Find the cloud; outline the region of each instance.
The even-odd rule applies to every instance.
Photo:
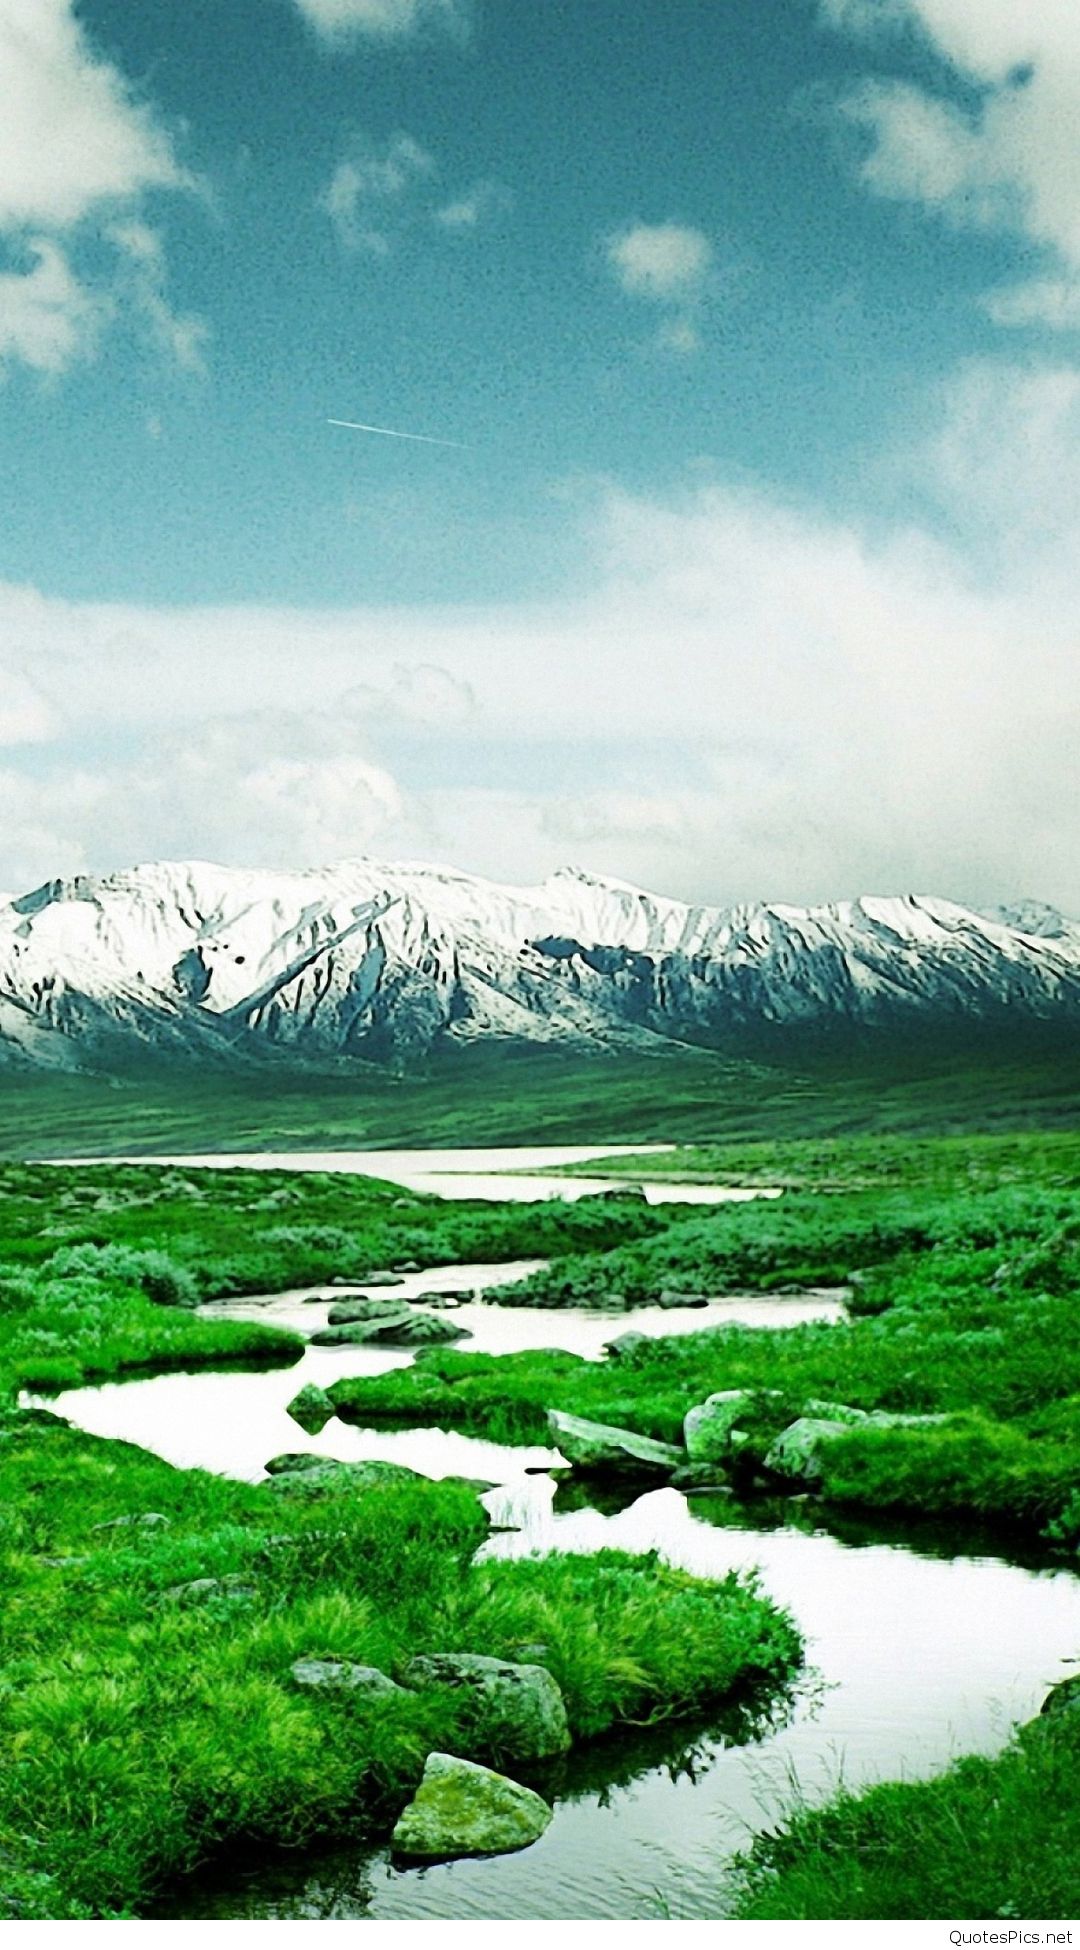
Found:
[[[925,522],[868,527],[826,519],[765,493],[717,485],[659,499],[607,485],[588,508],[591,585],[560,603],[485,609],[154,609],[55,602],[21,589],[0,589],[0,636],[54,707],[51,734],[0,765],[0,884],[137,858],[204,853],[242,862],[300,864],[366,848],[385,856],[424,855],[509,879],[540,876],[566,860],[694,899],[829,898],[865,890],[928,890],[986,902],[1031,892],[1080,912],[1080,787],[1073,756],[1080,733],[1080,372],[1066,365],[1045,373],[986,361],[959,374],[927,412],[928,437],[893,462],[928,509]]]
[[[866,138],[859,172],[866,187],[880,195],[922,203],[955,225],[1008,230],[1041,247],[1055,271],[989,297],[986,309],[1002,325],[1074,326],[1080,301],[1080,152],[1074,136],[1080,113],[1080,33],[1073,8],[1055,0],[883,0],[872,8],[863,0],[819,0],[824,23],[874,40],[903,31],[929,46],[945,65],[939,89],[894,80],[865,80],[842,97],[838,112]]]
[[[0,273],[0,368],[16,360],[43,374],[56,375],[95,351],[102,327],[112,312],[109,301],[85,288],[77,279],[60,247],[44,237],[29,238],[25,251],[32,264],[30,270]]]
[[[159,243],[152,271],[145,263],[140,277],[132,278],[122,256],[110,274],[81,272],[77,259],[84,232],[121,212],[138,212],[148,193],[192,189],[192,180],[178,161],[170,135],[113,64],[96,53],[69,0],[0,0],[0,78],[3,88],[3,113],[0,117],[0,241],[5,242],[13,265],[0,274],[0,357],[54,377],[96,351],[104,328],[134,306],[150,327],[156,344],[183,365],[197,366],[203,327],[173,314],[165,297],[165,266]]]
[[[682,299],[699,291],[712,262],[712,246],[704,233],[690,226],[669,222],[652,225],[636,221],[609,238],[607,244],[608,261],[623,290],[629,294],[663,302]]]
[[[412,193],[436,173],[437,166],[432,156],[411,136],[400,131],[380,147],[361,136],[354,138],[350,154],[339,162],[319,204],[331,221],[342,245],[349,249],[363,248],[384,256],[390,248],[390,235],[410,214],[408,206]]]
[[[435,211],[434,219],[437,224],[452,231],[467,231],[493,220],[511,208],[514,200],[512,192],[505,186],[489,179],[481,179],[464,192]]]
[[[178,188],[186,181],[166,134],[116,69],[94,53],[69,0],[0,0],[0,73],[3,77],[4,113],[0,120],[0,226],[66,227],[79,222],[103,202],[135,199],[149,189]]]
[[[667,313],[656,335],[656,343],[667,352],[685,356],[699,350],[700,338],[695,316],[706,291],[714,263],[713,245],[702,231],[673,221],[652,225],[635,221],[607,238],[605,248],[608,266],[625,294],[663,307]]]
[[[333,42],[366,36],[373,39],[396,40],[411,38],[430,29],[445,31],[457,39],[467,32],[470,15],[468,0],[294,0],[301,14],[320,35]]]

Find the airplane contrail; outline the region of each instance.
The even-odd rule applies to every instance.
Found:
[[[339,419],[328,419],[326,424],[385,436],[466,450],[463,443],[435,437],[376,426],[364,423],[347,422]]]

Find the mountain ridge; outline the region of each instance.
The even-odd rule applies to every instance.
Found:
[[[726,907],[679,901],[570,866],[534,886],[518,887],[423,862],[385,863],[364,856],[323,867],[282,871],[223,867],[206,861],[156,861],[110,874],[61,877],[0,903],[0,1061],[104,1071],[141,1054],[215,1062],[373,1063],[407,1071],[444,1046],[491,1040],[587,1050],[729,1045],[763,1027],[874,1028],[914,1019],[980,1021],[999,1017],[1080,1023],[1080,924],[1035,900],[982,910],[930,895],[870,895],[811,906],[747,901]]]

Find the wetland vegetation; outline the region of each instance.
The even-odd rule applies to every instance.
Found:
[[[749,1688],[782,1689],[800,1663],[798,1625],[745,1575],[719,1584],[625,1553],[476,1561],[488,1525],[473,1485],[394,1476],[329,1480],[314,1497],[172,1468],[143,1451],[81,1434],[18,1398],[153,1368],[296,1361],[300,1340],[265,1321],[216,1318],[199,1304],[413,1264],[547,1260],[512,1300],[551,1307],[637,1304],[662,1292],[766,1292],[854,1280],[849,1320],[769,1332],[733,1327],[635,1343],[605,1362],[543,1351],[497,1356],[430,1348],[408,1368],[334,1386],[337,1411],[368,1426],[440,1425],[515,1443],[544,1441],[551,1408],[676,1443],[687,1411],[715,1391],[746,1390],[746,1448],[730,1475],[739,1495],[777,1494],[759,1468],[777,1429],[817,1398],[874,1414],[944,1417],[940,1422],[857,1424],[825,1444],[811,1502],[792,1507],[795,1522],[892,1521],[901,1512],[990,1526],[1001,1553],[1050,1552],[1068,1566],[1080,1542],[1080,1364],[1073,1309],[1080,1278],[1080,1141],[1066,1131],[906,1140],[745,1140],[668,1156],[662,1170],[788,1188],[780,1200],[725,1206],[649,1206],[634,1196],[534,1205],[444,1204],[375,1180],[318,1173],[203,1171],[183,1166],[7,1166],[0,1170],[0,1548],[5,1591],[0,1669],[0,1886],[9,1916],[142,1914],[177,1880],[239,1848],[302,1849],[319,1840],[386,1833],[433,1749],[461,1751],[470,1738],[459,1700],[438,1689],[379,1697],[300,1689],[290,1677],[297,1660],[354,1660],[398,1677],[416,1654],[447,1649],[543,1663],[560,1684],[575,1744],[622,1726],[696,1713]],[[1065,1914],[1080,1882],[1080,1836],[1072,1788],[1080,1755],[1080,1709],[1062,1706],[1018,1732],[998,1757],[971,1757],[932,1781],[885,1785],[806,1809],[753,1849],[742,1871],[741,1913],[757,1917]]]

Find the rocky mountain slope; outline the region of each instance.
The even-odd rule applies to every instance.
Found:
[[[811,908],[765,903],[723,908],[694,907],[566,868],[534,888],[513,888],[429,865],[388,866],[363,858],[320,870],[272,874],[196,863],[147,865],[103,878],[79,876],[0,903],[0,1061],[105,1070],[144,1055],[235,1063],[272,1059],[323,1064],[357,1058],[407,1068],[446,1044],[493,1038],[574,1048],[734,1043],[768,1025],[891,1025],[920,1018],[1080,1020],[1080,926],[1035,903],[984,913],[928,897],[866,898]]]

